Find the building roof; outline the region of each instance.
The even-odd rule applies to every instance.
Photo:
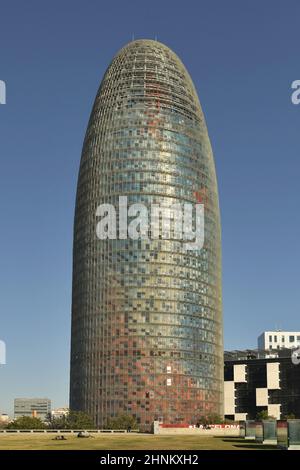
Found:
[[[290,358],[293,351],[298,348],[293,349],[283,348],[285,349],[267,350],[252,349],[225,351],[224,354],[224,361],[248,360],[255,359],[283,358]]]

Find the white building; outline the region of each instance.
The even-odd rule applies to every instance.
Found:
[[[8,424],[10,421],[10,419],[8,415],[9,414],[3,413],[0,416],[0,423],[3,424]]]
[[[289,349],[300,347],[300,331],[295,331],[291,332],[278,330],[276,331],[266,331],[261,334],[258,338],[258,350],[272,350],[288,348]]]
[[[68,415],[69,413],[69,408],[65,407],[63,409],[63,407],[61,408],[53,409],[51,412],[52,419],[53,418],[61,418]]]
[[[51,410],[51,400],[47,398],[16,398],[14,401],[14,419],[25,416],[30,417],[36,417],[45,420],[48,415],[50,414]]]

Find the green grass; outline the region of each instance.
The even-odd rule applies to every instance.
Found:
[[[266,446],[258,444],[252,441],[245,441],[245,439],[229,437],[225,438],[206,436],[174,435],[163,436],[131,433],[133,434],[98,434],[93,438],[79,438],[75,435],[66,435],[66,441],[57,441],[53,440],[53,435],[42,435],[38,434],[24,435],[0,435],[0,450],[104,450],[164,450],[162,449],[172,450],[258,450],[276,449],[276,446]]]

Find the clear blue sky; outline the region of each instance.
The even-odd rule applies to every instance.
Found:
[[[0,412],[11,412],[13,398],[17,396],[49,396],[56,407],[68,404],[72,248],[72,227],[77,175],[83,138],[95,93],[105,70],[115,53],[135,34],[135,38],[157,38],[174,50],[184,62],[193,78],[205,113],[216,160],[221,204],[223,239],[223,288],[226,349],[254,347],[259,333],[267,328],[299,329],[300,278],[299,231],[300,131],[300,107],[291,104],[291,81],[300,79],[299,46],[300,3],[296,1],[187,0],[117,1],[0,1],[0,79],[7,83],[7,104],[0,106],[0,203],[1,209],[0,254],[0,338],[7,343],[7,365],[0,368]]]

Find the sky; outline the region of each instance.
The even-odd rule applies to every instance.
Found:
[[[222,222],[224,338],[226,349],[255,347],[257,337],[263,330],[274,329],[300,330],[299,314],[300,294],[299,212],[300,150],[300,107],[291,102],[291,83],[300,78],[299,49],[300,2],[296,1],[187,0],[117,1],[73,0],[29,1],[0,0],[0,80],[5,81],[7,90],[6,105],[0,105],[0,338],[7,344],[7,364],[0,367],[0,412],[12,413],[14,396],[48,396],[55,407],[68,405],[71,304],[72,236],[76,184],[82,144],[94,97],[105,70],[118,50],[134,37],[157,39],[172,48],[180,57],[193,78],[205,115],[214,153],[218,179]]]

